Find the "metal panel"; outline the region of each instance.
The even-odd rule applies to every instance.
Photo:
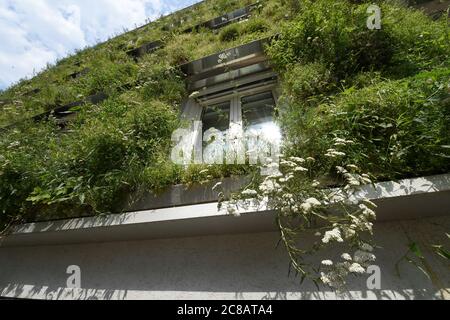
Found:
[[[258,57],[262,57],[259,62],[267,60],[264,54],[264,50],[263,45],[267,42],[266,38],[261,40],[257,40],[241,46],[225,50],[221,52],[190,62],[180,66],[182,71],[192,80],[194,81],[219,74],[230,68],[236,67],[240,68],[256,62],[250,60]]]
[[[188,84],[188,91],[194,91],[199,90],[203,88],[208,88],[218,84],[233,80],[236,80],[248,75],[255,74],[264,71],[270,70],[271,68],[268,62],[264,62],[258,63],[243,67],[235,70],[231,70],[224,73],[218,74],[214,76],[202,79],[195,81],[190,81]]]

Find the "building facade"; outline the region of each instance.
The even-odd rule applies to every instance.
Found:
[[[375,227],[376,259],[370,273],[350,279],[345,292],[337,292],[325,287],[320,290],[311,282],[300,284],[300,280],[289,273],[289,258],[283,248],[277,246],[279,235],[275,222],[275,212],[262,208],[245,210],[238,216],[232,216],[218,206],[219,194],[211,188],[217,181],[202,185],[185,186],[177,185],[158,195],[149,193],[133,204],[127,212],[120,214],[29,223],[17,226],[0,240],[0,296],[10,298],[53,299],[449,299],[450,277],[448,262],[440,259],[433,251],[423,252],[427,273],[407,262],[406,258],[412,243],[438,244],[446,241],[446,233],[450,228],[450,174],[445,174],[384,182],[362,187],[356,197],[367,197],[378,205]],[[264,45],[272,38],[263,38],[179,65],[186,81],[187,95],[180,111],[182,117],[191,122],[199,122],[202,126],[190,128],[188,152],[190,162],[199,159],[191,156],[192,148],[201,150],[200,159],[214,161],[217,150],[206,147],[204,137],[213,127],[229,135],[236,126],[239,130],[254,129],[275,140],[282,139],[274,119],[280,97],[279,78],[264,51]],[[252,4],[186,29],[186,33],[201,28],[217,30],[250,17],[258,4]],[[128,52],[135,59],[159,49],[164,44],[156,39]],[[239,190],[247,181],[245,177],[225,178],[221,181],[228,192]],[[64,123],[74,113],[64,106],[52,113]],[[186,144],[186,135],[178,138]]]

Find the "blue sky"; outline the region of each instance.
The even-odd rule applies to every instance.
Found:
[[[124,28],[132,29],[137,25],[143,25],[147,19],[153,20],[158,17],[185,7],[200,0],[0,0],[0,89],[4,89],[24,77],[31,77],[34,73],[38,72],[49,63],[54,63],[56,59],[62,58],[75,50],[90,46],[111,36],[123,32]]]

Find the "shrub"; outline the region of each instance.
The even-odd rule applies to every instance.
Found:
[[[318,63],[306,64],[308,65],[297,64],[290,66],[283,76],[284,84],[283,88],[286,94],[298,99],[305,99],[311,96],[319,94],[325,94],[329,89],[332,83],[331,73],[326,67],[325,65]]]
[[[346,1],[317,1],[313,2],[305,1],[299,14],[282,28],[282,36],[269,47],[268,52],[278,67],[282,69],[295,62],[303,64],[318,62],[325,64],[329,69],[341,79],[348,77],[363,71],[371,71],[378,70],[383,71],[389,76],[395,77],[411,75],[423,69],[427,69],[448,63],[449,59],[450,45],[448,29],[443,21],[434,22],[420,12],[399,6],[387,4],[383,4],[383,25],[381,30],[369,30],[366,26],[367,15],[366,11],[367,5],[352,6]]]
[[[184,81],[180,71],[172,67],[160,64],[161,65],[155,65],[151,64],[141,69],[139,76],[143,80],[141,86],[141,91],[144,98],[151,100],[160,100],[172,104],[179,104],[186,93]]]
[[[241,34],[265,32],[269,30],[270,29],[266,20],[262,18],[258,17],[253,17],[241,24]]]
[[[225,42],[227,42],[236,40],[239,36],[239,29],[238,25],[234,24],[232,24],[224,28],[220,31],[219,37],[220,41]]]
[[[321,104],[316,108],[304,108],[303,104],[292,105],[281,120],[291,143],[288,150],[295,155],[316,154],[319,165],[327,172],[329,161],[321,156],[330,145],[333,138],[337,136],[356,141],[346,152],[349,159],[365,171],[372,172],[378,179],[388,179],[448,172],[450,168],[449,162],[450,152],[450,137],[449,133],[450,121],[449,95],[448,91],[450,75],[450,69],[444,69],[419,74],[413,77],[394,81],[386,81],[359,89],[348,90],[334,97],[331,101]]]

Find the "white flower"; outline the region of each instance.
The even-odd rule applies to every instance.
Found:
[[[336,168],[338,172],[344,174],[349,172],[344,168],[340,166],[336,166]]]
[[[309,170],[305,168],[300,166],[298,166],[293,169],[293,170],[297,172],[299,171],[301,172],[305,172]]]
[[[330,260],[324,260],[320,263],[323,265],[328,266],[332,266],[333,264],[334,263]]]
[[[343,227],[344,236],[347,240],[348,239],[352,237],[356,234],[356,232],[353,228],[349,227]]]
[[[292,201],[294,200],[294,196],[292,194],[288,193],[287,193],[282,196],[282,197],[288,201]]]
[[[331,239],[332,240],[339,242],[343,242],[343,239],[342,239],[340,230],[338,228],[334,228],[334,229],[330,231],[326,231],[324,236],[322,240],[323,243],[329,243]]]
[[[275,173],[268,176],[267,175],[267,179],[279,179],[279,178],[284,176],[279,172],[277,172]]]
[[[251,189],[247,189],[243,191],[242,194],[243,195],[250,196],[254,196],[258,194],[257,191]]]
[[[306,160],[312,162],[314,162],[316,160],[312,157],[307,157]]]
[[[356,170],[360,169],[355,165],[349,164],[350,165],[346,165],[346,167],[349,169]]]
[[[259,187],[260,190],[265,193],[271,193],[280,189],[281,186],[276,182],[270,179],[268,179],[269,177],[265,179],[265,180]]]
[[[357,273],[362,274],[360,273],[365,273],[366,271],[360,264],[355,262],[356,263],[352,263],[352,265],[347,269],[352,273]]]
[[[375,220],[376,219],[376,215],[374,211],[366,206],[365,204],[360,204],[359,207],[362,211],[362,214],[367,218]]]
[[[319,232],[317,232],[313,235],[320,237],[322,234]]]
[[[301,210],[306,213],[307,213],[312,209],[312,205],[309,203],[305,203],[307,202],[303,203],[300,206]]]
[[[333,149],[328,149],[326,154],[325,155],[325,156],[333,158],[340,156],[344,156],[347,155],[343,152],[340,152]]]
[[[348,144],[352,144],[355,142],[351,140],[347,140],[340,138],[335,138],[334,141],[335,142],[334,145],[337,146],[344,146]]]
[[[368,184],[372,183],[372,180],[369,178],[371,177],[366,174],[362,174],[360,178],[363,183]]]
[[[315,198],[308,198],[305,202],[300,205],[300,208],[306,213],[307,213],[313,209],[314,207],[319,206],[322,204]]]
[[[240,214],[235,206],[229,205],[231,206],[227,206],[227,210],[228,214],[232,215],[237,217],[241,215]]]
[[[353,263],[349,268],[349,272],[354,273],[362,274],[365,273],[365,269],[358,263]]]
[[[204,174],[209,172],[209,170],[207,169],[203,169],[205,170],[202,170],[198,173],[200,174]]]
[[[313,206],[320,206],[321,204],[321,202],[316,199],[317,198],[312,197],[310,198],[309,198],[304,202],[309,203]]]
[[[288,158],[292,161],[293,161],[297,163],[304,163],[305,161],[305,159],[297,157],[292,157]]]
[[[313,187],[318,187],[320,184],[320,182],[316,180],[314,180],[311,185]]]
[[[347,261],[351,261],[352,259],[351,255],[347,253],[343,253],[341,256],[341,258]]]
[[[295,162],[291,161],[282,160],[281,163],[283,165],[291,167],[295,167],[298,165]]]
[[[322,272],[321,274],[321,278],[320,278],[323,283],[327,285],[330,285],[331,284],[331,280],[329,279],[328,275]]]
[[[344,173],[343,175],[346,179],[348,184],[352,186],[359,186],[360,184],[360,183],[357,178],[358,177],[357,175],[348,173]]]
[[[215,190],[222,185],[222,182],[219,182],[215,184],[212,188],[212,190]]]

